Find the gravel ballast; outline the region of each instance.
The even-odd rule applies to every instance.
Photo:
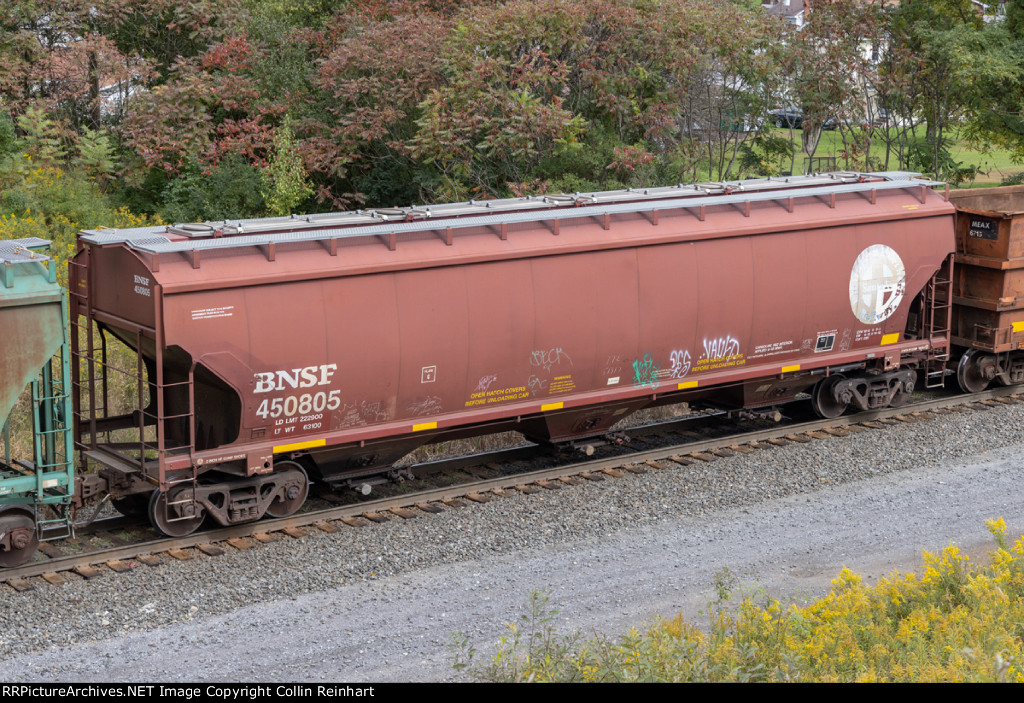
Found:
[[[845,565],[873,580],[893,569],[917,570],[921,548],[936,550],[954,541],[977,557],[992,545],[983,521],[1002,515],[1015,535],[1024,532],[1021,467],[1024,462],[1024,404],[950,413],[929,421],[897,424],[851,436],[763,449],[753,453],[527,495],[516,493],[487,503],[330,534],[319,532],[217,557],[202,556],[100,577],[18,593],[5,589],[0,619],[0,679],[7,681],[439,681],[457,678],[449,663],[452,634],[465,633],[485,655],[534,589],[549,591],[562,628],[613,634],[680,611],[696,622],[712,597],[715,575],[727,568],[746,584],[783,599],[812,598],[827,592],[830,580]]]

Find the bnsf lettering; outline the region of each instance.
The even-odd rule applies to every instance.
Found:
[[[149,286],[149,278],[138,275],[134,275],[134,283],[145,286]]]
[[[328,385],[337,368],[336,364],[321,365],[287,370],[282,370],[255,374],[256,383],[255,384],[254,393],[268,393],[268,392]]]

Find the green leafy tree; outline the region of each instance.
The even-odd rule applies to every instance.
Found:
[[[295,139],[287,119],[276,131],[274,137],[274,150],[267,166],[262,173],[263,188],[261,192],[265,200],[267,210],[273,215],[287,215],[294,211],[295,207],[314,193],[308,179],[308,175],[301,158],[295,147]]]
[[[903,167],[918,167],[938,177],[957,181],[965,172],[964,167],[947,157],[951,143],[950,126],[962,123],[968,135],[980,144],[1015,139],[1014,132],[1019,132],[1019,102],[1021,74],[1021,55],[1007,28],[1012,23],[984,23],[969,0],[905,0],[891,11],[889,52],[893,58],[885,63],[883,102],[902,117],[900,159]],[[918,125],[923,121],[923,133]]]
[[[52,167],[61,163],[67,154],[65,143],[65,135],[59,124],[52,120],[41,107],[33,105],[27,109],[25,113],[18,118],[18,125],[24,135],[21,140],[25,154],[36,164],[43,167]]]

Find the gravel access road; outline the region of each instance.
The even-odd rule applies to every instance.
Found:
[[[550,592],[560,629],[613,634],[680,611],[697,623],[714,595],[714,577],[726,568],[747,586],[785,600],[801,600],[826,594],[831,579],[846,565],[872,581],[894,570],[918,570],[922,548],[934,551],[954,542],[977,559],[993,545],[983,521],[1003,515],[1013,535],[1024,533],[1024,404],[946,414],[932,421],[894,425],[853,436],[764,449],[755,453],[529,495],[518,494],[429,516],[279,542],[250,550],[159,565],[15,594],[6,588],[0,608],[0,680],[44,682],[372,682],[457,680],[449,661],[452,636],[459,631],[472,638],[480,655],[486,655],[535,588]]]

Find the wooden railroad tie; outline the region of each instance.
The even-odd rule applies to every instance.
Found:
[[[469,500],[480,504],[489,502],[491,500],[486,495],[476,492],[470,492],[465,497]]]
[[[632,464],[623,464],[620,468],[625,471],[630,473],[637,474],[641,474],[646,473],[646,470],[639,466]]]
[[[448,507],[456,508],[460,508],[465,507],[466,503],[457,498],[443,498],[441,501],[442,504]]]
[[[694,452],[687,455],[687,457],[698,460],[706,462],[714,461],[717,457],[713,455],[705,453],[698,452]]]
[[[562,488],[562,485],[558,483],[553,481],[543,480],[538,480],[534,483],[543,489],[550,490],[557,490]]]
[[[319,521],[315,523],[314,522],[314,526],[324,533],[332,534],[337,532],[339,528],[333,524],[327,521]]]
[[[416,507],[420,510],[427,513],[432,513],[434,514],[443,512],[445,510],[441,506],[435,503],[417,503]]]
[[[839,437],[846,437],[850,436],[851,432],[846,429],[848,428],[834,428],[830,427],[828,428],[824,428],[822,431],[828,435]]]
[[[209,543],[200,544],[196,546],[198,550],[209,556],[220,556],[226,553],[224,549],[217,545]]]
[[[803,443],[807,443],[812,441],[811,437],[804,435],[789,434],[784,436],[784,439],[794,442]]]
[[[790,443],[786,439],[780,438],[771,438],[764,441],[769,444],[775,446],[785,446]]]
[[[606,468],[601,470],[601,473],[605,474],[614,478],[620,478],[624,476],[623,472],[617,469],[613,468]]]
[[[157,555],[151,554],[139,555],[141,556],[136,557],[138,561],[147,566],[156,566],[162,564],[162,559]]]
[[[687,466],[693,464],[695,460],[679,455],[673,455],[668,458],[673,462],[683,466]]]
[[[388,518],[384,515],[378,512],[368,512],[361,515],[361,517],[376,523],[384,523],[388,521]]]
[[[42,578],[52,585],[61,585],[67,582],[65,578],[60,574],[56,572],[46,572],[42,574]]]
[[[252,535],[253,539],[261,543],[270,543],[275,542],[281,539],[280,533],[257,532]]]
[[[541,489],[536,486],[528,484],[520,484],[514,487],[518,491],[525,494],[531,494],[539,492]]]
[[[16,591],[22,592],[34,590],[35,586],[26,579],[13,579],[7,581],[7,584]]]
[[[90,580],[99,576],[101,572],[99,569],[89,565],[82,565],[73,568],[73,571],[85,579]]]
[[[603,476],[598,473],[590,472],[583,472],[577,475],[588,481],[597,482],[605,480]]]
[[[105,565],[116,573],[123,573],[129,571],[134,568],[134,564],[120,560],[112,560],[105,562]]]
[[[58,558],[65,555],[65,552],[51,542],[42,542],[39,546],[39,551],[51,558]]]
[[[354,528],[361,528],[365,525],[365,521],[363,521],[355,517],[345,516],[338,519],[343,523]]]
[[[752,453],[756,450],[754,448],[748,445],[730,445],[729,449],[735,453],[746,454]]]
[[[302,528],[294,526],[290,526],[282,529],[281,532],[295,539],[300,539],[305,537],[306,535],[305,531]]]
[[[388,510],[393,514],[401,518],[406,519],[411,519],[417,517],[418,513],[410,509],[401,507],[395,507]]]
[[[724,448],[713,448],[708,451],[715,456],[722,458],[727,458],[735,456],[735,452],[731,451],[730,449]]]
[[[245,537],[235,537],[227,540],[228,544],[238,550],[246,550],[255,546],[253,541]]]
[[[829,438],[830,434],[825,431],[816,431],[812,430],[804,433],[807,437],[814,439],[821,440]]]

